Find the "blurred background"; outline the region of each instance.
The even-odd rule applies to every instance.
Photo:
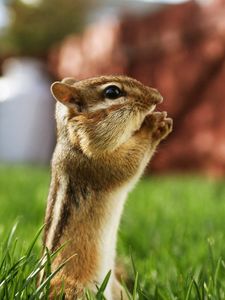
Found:
[[[225,175],[225,115],[224,111],[225,73],[225,0],[186,1],[116,0],[1,0],[0,7],[0,161],[41,163],[48,164],[55,144],[54,113],[54,102],[49,92],[50,82],[69,76],[73,76],[78,79],[104,74],[126,74],[158,89],[163,95],[165,99],[159,110],[166,110],[174,119],[174,130],[170,137],[161,145],[151,164],[151,172],[181,171],[186,172],[195,171],[218,177]]]
[[[23,243],[31,242],[37,230],[43,223],[50,178],[50,161],[56,140],[54,113],[55,102],[50,93],[50,84],[65,77],[72,76],[78,79],[104,74],[125,74],[133,77],[148,85],[158,89],[164,97],[164,102],[158,109],[167,111],[174,120],[174,130],[166,140],[161,143],[147,171],[150,176],[144,177],[130,195],[123,216],[118,238],[118,254],[127,268],[127,281],[132,291],[133,276],[129,249],[133,249],[134,258],[140,275],[139,279],[148,299],[225,299],[225,226],[224,222],[225,210],[225,108],[225,0],[178,1],[166,0],[157,1],[145,0],[0,0],[0,260],[5,257],[2,241],[16,220],[20,219],[19,230]],[[203,296],[199,298],[191,287],[194,279]],[[37,241],[36,253],[40,253],[41,241]],[[36,283],[32,282],[31,290],[36,290]]]

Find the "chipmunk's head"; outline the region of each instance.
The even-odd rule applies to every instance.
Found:
[[[124,76],[102,76],[78,81],[72,78],[66,78],[59,82],[52,83],[51,90],[55,99],[63,104],[64,117],[67,115],[68,120],[75,117],[79,122],[79,127],[88,120],[95,118],[96,122],[101,123],[101,124],[105,121],[104,127],[110,130],[106,124],[109,124],[113,122],[124,127],[129,126],[129,130],[131,133],[139,129],[146,115],[152,112],[157,104],[161,102],[163,98],[157,90],[147,86],[134,79]]]
[[[144,85],[134,79],[124,76],[102,76],[79,81],[72,78],[66,78],[59,82],[52,83],[51,90],[54,98],[74,111],[74,114],[93,112],[101,109],[105,109],[120,104],[129,105],[135,109],[148,112],[154,109],[155,105],[162,101],[162,97],[157,90]]]

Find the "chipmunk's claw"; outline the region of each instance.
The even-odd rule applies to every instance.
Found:
[[[154,112],[146,117],[144,121],[145,125],[147,125],[147,127],[151,129],[151,133],[152,137],[155,141],[159,141],[165,138],[172,130],[173,125],[173,121],[171,118],[167,118],[167,112],[163,111],[165,112]]]
[[[153,135],[152,135],[155,140],[161,140],[165,138],[172,130],[173,122],[171,118],[166,118],[160,123],[159,123],[158,127],[153,133]]]

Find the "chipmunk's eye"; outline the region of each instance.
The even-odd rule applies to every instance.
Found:
[[[116,99],[120,97],[121,97],[122,93],[120,89],[115,85],[111,85],[111,86],[106,87],[104,91],[104,97],[110,99]]]

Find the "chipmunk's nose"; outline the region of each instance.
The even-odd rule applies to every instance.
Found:
[[[150,101],[154,104],[158,104],[162,102],[163,100],[163,98],[162,95],[158,92],[159,91],[153,88],[150,88]]]

